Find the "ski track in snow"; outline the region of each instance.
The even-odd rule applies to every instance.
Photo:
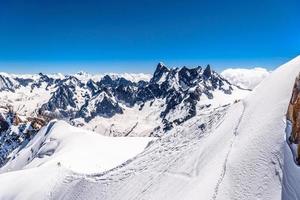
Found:
[[[220,179],[219,179],[215,188],[215,191],[213,195],[212,200],[216,200],[217,198],[218,192],[221,185],[225,176],[227,168],[227,164],[228,160],[229,157],[235,140],[238,134],[238,130],[241,122],[243,118],[245,111],[245,102],[242,100],[243,109],[237,124],[233,132],[233,137],[231,141],[229,149],[224,161],[223,168],[223,169],[221,173]]]

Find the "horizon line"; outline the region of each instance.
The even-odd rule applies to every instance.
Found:
[[[209,64],[215,71],[222,71],[229,68],[240,68],[245,69],[260,68],[264,68],[269,71],[274,69],[298,56],[294,56],[292,57],[283,57],[271,59],[254,59],[252,61],[241,59],[214,59],[180,60],[157,59],[157,61],[151,60],[128,60],[120,61],[122,60],[106,61],[0,61],[0,71],[5,73],[16,74],[20,74],[24,73],[29,74],[37,74],[41,72],[49,74],[61,73],[62,74],[72,74],[81,72],[106,74],[104,73],[133,73],[137,74],[142,73],[146,74],[153,73],[158,63],[163,62],[168,68],[180,68],[185,66],[189,68],[193,68],[199,66],[204,67]]]

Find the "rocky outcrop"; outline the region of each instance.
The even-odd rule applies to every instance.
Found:
[[[292,124],[292,131],[291,135],[289,139],[289,142],[293,143],[298,145],[297,156],[297,161],[299,165],[300,163],[300,138],[300,74],[299,74],[295,81],[292,94],[288,108],[287,115],[287,120],[289,120]]]
[[[46,80],[53,85],[56,89],[53,93],[51,98],[44,104],[40,108],[39,113],[44,115],[51,116],[55,118],[61,118],[72,119],[82,117],[85,121],[89,121],[97,116],[106,117],[111,117],[117,114],[123,114],[123,107],[133,107],[137,104],[142,110],[144,104],[150,101],[152,102],[158,99],[165,101],[165,106],[160,114],[161,120],[168,121],[171,123],[180,124],[196,115],[196,108],[197,102],[203,98],[208,99],[214,99],[214,91],[219,91],[225,94],[231,95],[234,86],[216,72],[211,69],[210,64],[203,68],[200,66],[193,68],[181,67],[183,68],[168,68],[163,63],[159,63],[149,82],[142,81],[138,82],[133,82],[124,78],[117,78],[106,75],[100,81],[89,80],[84,83],[78,79],[71,76],[61,80],[53,80],[41,75],[40,80]],[[182,115],[177,117],[172,114],[178,109],[182,110]]]
[[[170,69],[166,67],[163,63],[160,62],[157,66],[152,78],[150,81],[150,83],[156,83],[160,81],[161,81],[162,78],[166,76],[167,76],[170,71]]]
[[[27,119],[29,123],[30,121],[30,126],[35,130],[39,130],[44,126],[45,126],[47,122],[48,121],[42,118],[36,117],[30,117],[28,118]]]
[[[19,117],[18,113],[14,112],[12,106],[1,106],[2,110],[0,114],[0,167],[6,163],[9,158],[11,152],[18,148],[24,147],[36,134],[42,127],[46,125],[47,121],[45,119],[37,117]]]
[[[35,89],[36,88],[40,88],[42,84],[46,84],[46,90],[48,90],[48,86],[49,87],[54,84],[56,80],[42,73],[39,73],[39,79],[35,80],[31,85],[31,90]]]
[[[109,118],[115,115],[116,114],[121,114],[123,113],[123,109],[121,108],[119,104],[111,93],[107,88],[105,88],[101,91],[100,91],[85,103],[78,112],[76,117],[82,117],[87,122],[94,118],[94,117],[99,116]]]
[[[0,91],[9,91],[14,92],[17,87],[17,85],[15,85],[12,79],[3,75],[0,74]]]
[[[43,104],[39,110],[40,115],[48,116],[54,118],[72,118],[77,114],[78,110],[83,103],[86,98],[89,98],[87,86],[75,77],[74,76],[70,76],[62,80],[57,80],[55,85],[56,89],[52,94],[51,98],[44,104]]]
[[[2,115],[1,113],[0,115],[0,134],[3,132],[7,131],[9,127],[9,124]]]

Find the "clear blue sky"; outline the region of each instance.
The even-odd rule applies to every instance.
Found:
[[[96,1],[88,0],[0,0],[0,71],[20,73],[31,72],[75,72],[81,70],[93,72],[152,72],[157,62],[162,61],[169,65],[175,66],[186,65],[204,65],[209,63],[219,70],[228,67],[249,67],[258,66],[267,67],[271,69],[300,54],[300,0],[199,0],[195,1],[185,0],[100,0]]]

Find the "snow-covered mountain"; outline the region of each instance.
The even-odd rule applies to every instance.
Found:
[[[286,132],[286,115],[296,77],[300,71],[300,56],[274,70],[253,92],[233,85],[208,67],[172,69],[160,63],[150,81],[132,82],[122,78],[112,79],[109,75],[97,81],[89,80],[84,83],[74,76],[42,82],[41,87],[21,86],[14,91],[4,90],[0,93],[2,98],[12,95],[6,99],[8,104],[16,98],[32,97],[27,100],[29,105],[37,105],[39,115],[44,116],[55,113],[52,117],[63,118],[72,124],[83,128],[74,127],[65,122],[53,120],[33,136],[29,141],[15,150],[0,169],[0,199],[104,199],[108,200],[127,199],[183,200],[204,199],[220,200],[224,199],[295,199],[300,198],[298,167],[294,161],[293,154],[285,138]],[[33,94],[40,96],[43,92],[49,95],[37,104]],[[103,134],[122,137],[106,137],[83,129],[91,129]],[[149,135],[161,137],[123,137],[126,136],[149,136]],[[36,112],[25,112],[20,105],[19,111],[27,114]],[[27,87],[33,92],[26,96]],[[110,115],[102,115],[110,110]]]
[[[173,69],[166,67],[163,63],[159,63],[150,81],[142,81],[134,82],[121,77],[107,75],[96,81],[86,78],[91,76],[85,73],[65,76],[61,74],[49,75],[44,74],[19,76],[2,73],[1,75],[6,81],[0,94],[1,106],[10,109],[10,114],[22,118],[43,119],[44,122],[48,122],[52,119],[62,119],[75,126],[80,126],[95,131],[104,135],[115,136],[162,136],[177,126],[181,126],[184,122],[220,107],[234,102],[248,94],[250,90],[245,90],[231,84],[208,66],[204,68],[198,67],[190,69],[185,67]],[[27,126],[26,123],[13,127],[19,131],[1,130],[1,145],[4,149],[0,153],[0,166],[4,165],[17,152],[26,145],[38,130],[28,136]],[[11,120],[3,118],[3,125],[11,124]]]
[[[159,135],[188,120],[204,109],[212,109],[238,100],[249,93],[249,91],[238,87],[232,84],[209,67],[204,68],[198,67],[189,69],[185,67],[172,69],[167,67],[162,63],[159,63],[151,79],[147,79],[143,75],[134,76],[138,82],[126,79],[130,74],[120,75],[106,75],[96,80],[94,76],[82,72],[74,75],[65,75],[60,74],[52,75],[41,74],[32,76],[26,75],[20,76],[3,74],[3,80],[10,80],[3,83],[0,99],[3,105],[11,105],[20,115],[45,117],[49,118],[64,119],[77,126],[83,126],[91,130],[107,135],[119,136],[124,135],[130,136]]]
[[[233,84],[237,85],[243,88],[253,89],[263,80],[270,74],[270,72],[263,68],[244,69],[242,68],[230,68],[221,72],[221,75]]]

